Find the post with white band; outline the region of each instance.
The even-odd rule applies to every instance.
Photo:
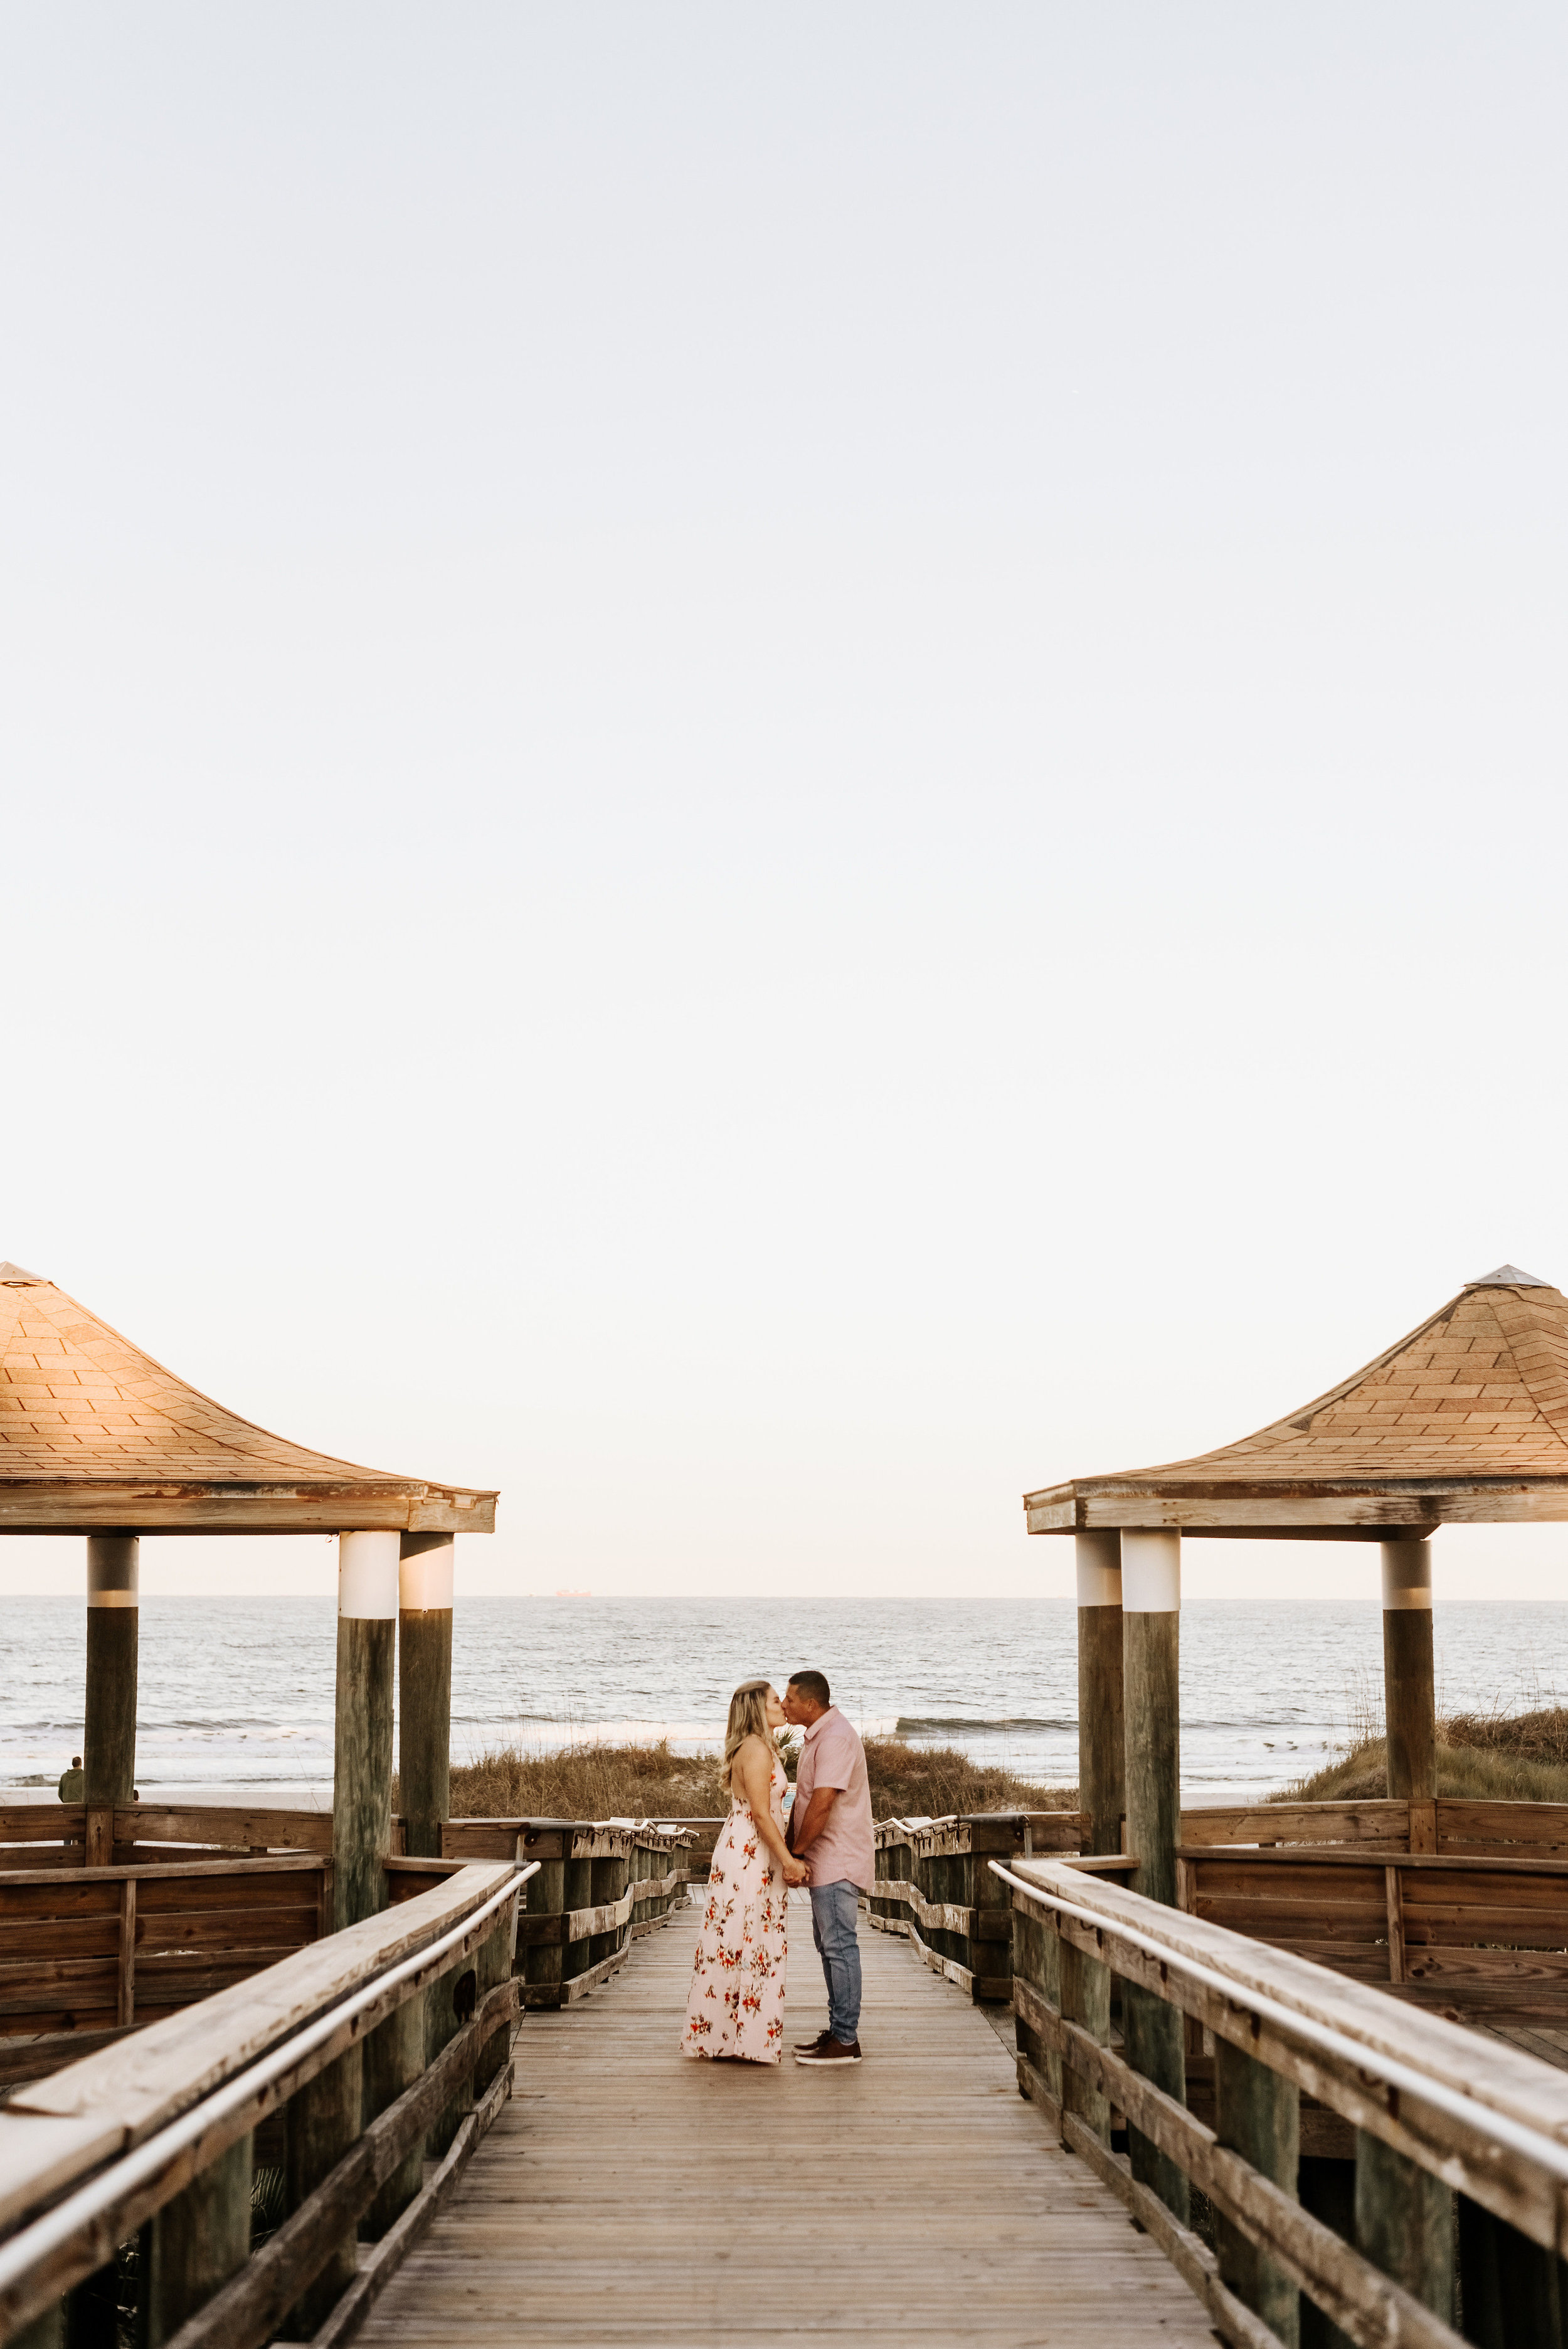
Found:
[[[86,1863],[91,1867],[113,1864],[114,1806],[130,1802],[134,1789],[139,1635],[139,1537],[133,1535],[88,1536],[87,1545],[88,1598],[83,1777],[87,1809]]]
[[[377,1529],[339,1534],[333,1833],[335,1927],[342,1930],[387,1907],[385,1861],[389,1852],[399,1532]],[[366,2052],[392,2033],[396,2015],[346,2051],[295,2093],[288,2102],[284,2199],[287,2209],[297,2210],[342,2159],[382,2104],[366,2095],[377,2073]],[[351,2225],[288,2314],[287,2329],[295,2339],[311,2339],[357,2273],[357,2225]],[[422,1999],[408,2002],[422,2017]]]
[[[1126,1848],[1140,1860],[1131,1889],[1155,1900],[1176,1905],[1176,1846],[1180,1839],[1179,1636],[1181,1593],[1181,1535],[1173,1529],[1123,1528],[1120,1537],[1124,1653]],[[1183,2016],[1155,1995],[1123,1982],[1124,2033],[1128,2062],[1179,2102],[1185,2101]],[[1140,2132],[1129,2129],[1129,2148],[1133,2176],[1154,2190],[1184,2225],[1190,2215],[1190,2189],[1185,2173]]]
[[[393,1529],[340,1534],[335,1741],[334,1822],[335,1924],[339,1930],[383,1909],[387,1904],[384,1864],[390,1845],[395,1663],[398,1603],[399,1533]]]
[[[1078,1687],[1078,1807],[1089,1817],[1082,1849],[1093,1853],[1116,1853],[1121,1849],[1120,1828],[1125,1809],[1121,1536],[1115,1528],[1080,1531],[1076,1536]]]
[[[1383,1627],[1388,1796],[1429,1804],[1435,1799],[1435,1694],[1432,1622],[1431,1547],[1429,1539],[1386,1540],[1381,1546]]]
[[[441,1857],[441,1827],[449,1815],[452,1635],[455,1538],[448,1533],[413,1533],[401,1536],[398,1635],[398,1744],[400,1802],[408,1857]]]

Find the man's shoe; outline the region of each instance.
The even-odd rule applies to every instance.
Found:
[[[807,2054],[815,2053],[828,2044],[831,2035],[828,2030],[824,2029],[815,2038],[793,2044],[793,2052],[798,2055]]]
[[[795,2061],[806,2064],[858,2064],[863,2060],[858,2040],[847,2045],[830,2035],[826,2035],[814,2048],[795,2050]]]

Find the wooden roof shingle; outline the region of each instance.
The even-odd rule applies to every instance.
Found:
[[[1073,1480],[1024,1496],[1030,1532],[1053,1533],[1099,1526],[1170,1526],[1198,1535],[1369,1538],[1454,1522],[1568,1521],[1568,1299],[1556,1288],[1509,1264],[1467,1286],[1418,1329],[1331,1391],[1237,1443],[1202,1455],[1156,1467]]]
[[[497,1496],[366,1469],[298,1446],[240,1418],[174,1375],[46,1278],[0,1263],[0,1532],[333,1532],[365,1529],[491,1532]]]

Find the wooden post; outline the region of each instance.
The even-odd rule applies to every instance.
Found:
[[[1483,2349],[1562,2349],[1562,2270],[1554,2255],[1463,2194],[1457,2195],[1457,2241],[1465,2338]]]
[[[523,1888],[524,1912],[529,1919],[561,1916],[564,1909],[566,1863],[564,1854],[570,1844],[571,1825],[565,1822],[535,1822],[523,1831],[522,1850],[525,1860],[539,1859],[539,1872]],[[538,1943],[524,1939],[522,1971],[530,2005],[548,2006],[559,2003],[565,1951],[562,1942]]]
[[[361,1531],[340,1535],[335,1744],[334,1830],[335,1924],[337,1930],[378,1912],[387,1905],[384,1863],[390,1843],[394,1682],[398,1588],[399,1537],[396,1532]]]
[[[494,1929],[476,1951],[476,2001],[481,2003],[488,1992],[508,1980],[513,1971],[516,1904],[500,1910]],[[490,2033],[477,2054],[472,2089],[476,2102],[481,2099],[508,2061],[511,2036],[511,2025],[504,2023]]]
[[[151,2221],[148,2285],[147,2349],[158,2349],[247,2261],[250,2251],[253,2139],[247,2134],[195,2177],[172,2200],[155,2212]]]
[[[580,1842],[591,1852],[593,1831],[591,1823],[581,1823],[565,1837],[564,1907],[568,1913],[588,1909],[593,1904],[592,1857],[575,1857],[575,1846]],[[587,1970],[592,1961],[589,1940],[582,1939],[565,1943],[562,1952],[562,1979],[565,1983]]]
[[[1363,2254],[1444,2321],[1453,2323],[1454,2252],[1453,2194],[1447,2185],[1373,2136],[1357,2132],[1355,2209],[1357,2245]]]
[[[1416,1805],[1431,1806],[1436,1796],[1436,1742],[1431,1588],[1431,1545],[1427,1539],[1385,1541],[1382,1546],[1383,1626],[1388,1795]],[[1414,1851],[1435,1848],[1435,1837],[1412,1807],[1410,1848]]]
[[[1174,1907],[1177,1900],[1175,1847],[1180,1837],[1179,1666],[1181,1542],[1175,1531],[1128,1529],[1121,1534],[1124,1649],[1125,1765],[1128,1849],[1140,1863],[1130,1884],[1142,1896]],[[1126,2060],[1170,2095],[1185,2101],[1185,2074],[1182,2013],[1152,1992],[1122,1983]],[[1190,2190],[1185,2173],[1140,2132],[1129,2127],[1129,2148],[1133,2176],[1154,2190],[1183,2224],[1190,2215]]]
[[[1296,2086],[1227,2040],[1215,2038],[1216,2134],[1221,2146],[1233,2151],[1293,2198],[1296,2195],[1299,2160],[1299,2092]],[[1222,2280],[1292,2349],[1295,2349],[1300,2336],[1300,2294],[1297,2287],[1241,2231],[1221,2215],[1217,2217],[1218,2257]]]
[[[299,2208],[354,2144],[361,2134],[364,2042],[352,2047],[294,2093],[286,2107],[285,2197],[290,2212]],[[357,2272],[356,2230],[350,2226],[323,2269],[289,2312],[283,2331],[285,2339],[309,2340]]]
[[[1078,1602],[1078,1807],[1090,1816],[1083,1849],[1092,1853],[1115,1853],[1120,1849],[1120,1824],[1125,1806],[1125,1750],[1121,1537],[1116,1529],[1079,1532],[1076,1537]]]
[[[613,1854],[591,1862],[589,1906],[597,1909],[619,1902],[627,1889],[627,1860],[624,1854]],[[588,1945],[588,1965],[592,1967],[616,1954],[623,1938],[620,1929],[613,1928],[591,1937]]]
[[[1079,2023],[1100,2046],[1110,2044],[1110,1968],[1055,1935],[1059,1952],[1059,2010],[1064,2019]],[[1081,2076],[1065,2059],[1061,2065],[1061,2101],[1063,2113],[1073,2113],[1109,2147],[1110,2138],[1109,2108],[1104,2095]]]
[[[139,1538],[134,1536],[89,1536],[87,1542],[88,1608],[83,1772],[87,1819],[85,1861],[89,1867],[113,1864],[114,1806],[130,1802],[134,1785],[139,1631]]]
[[[410,1857],[440,1857],[440,1827],[449,1814],[450,1705],[455,1540],[450,1535],[414,1533],[400,1537],[398,1643],[398,1734],[400,1807],[405,1823],[407,1852]]]
[[[427,2060],[427,1993],[420,1990],[366,2036],[363,2058],[362,2127],[369,2125],[422,2075]],[[417,2142],[379,2190],[359,2224],[359,2235],[366,2240],[379,2240],[419,2191],[422,2181],[424,2146]]]

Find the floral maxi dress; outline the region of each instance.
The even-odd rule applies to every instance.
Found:
[[[761,1837],[749,1805],[738,1795],[717,1843],[710,1872],[707,1899],[696,1945],[682,2045],[686,2056],[731,2057],[776,2064],[781,2061],[787,1963],[786,1889],[779,1872]],[[772,1817],[782,1834],[784,1824],[781,1799],[788,1780],[781,1763],[774,1760],[769,1796]]]

